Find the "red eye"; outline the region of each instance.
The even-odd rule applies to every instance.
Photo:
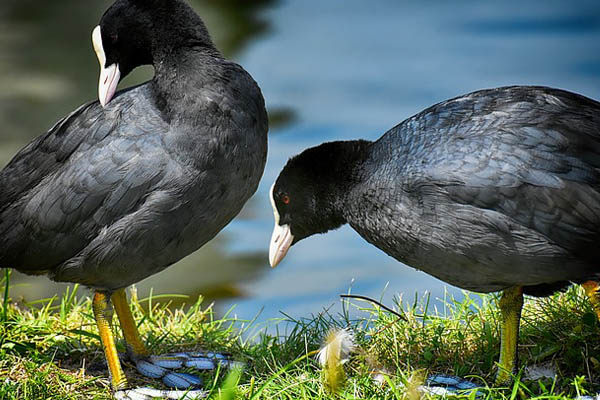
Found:
[[[285,195],[283,195],[281,200],[282,200],[283,203],[286,204],[286,205],[290,203],[290,199],[289,196]]]

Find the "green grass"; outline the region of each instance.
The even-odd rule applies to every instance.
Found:
[[[581,288],[573,287],[566,292],[544,299],[527,299],[521,324],[520,349],[521,365],[548,363],[556,368],[557,378],[526,382],[521,371],[511,388],[492,388],[485,385],[493,382],[494,364],[498,356],[499,314],[496,305],[498,297],[469,295],[459,303],[448,297],[443,309],[437,310],[428,305],[428,298],[417,299],[409,304],[398,299],[396,306],[406,317],[406,322],[361,300],[345,302],[344,311],[335,316],[325,311],[318,315],[298,320],[287,318],[271,322],[271,334],[267,334],[255,323],[234,318],[229,314],[216,319],[209,304],[205,306],[200,298],[185,308],[171,309],[157,298],[137,299],[134,292],[131,304],[140,330],[152,352],[161,353],[179,350],[225,350],[247,365],[243,371],[220,371],[203,373],[206,388],[213,399],[406,399],[429,398],[417,390],[429,373],[448,373],[470,378],[484,386],[478,399],[562,399],[599,391],[600,327]],[[31,304],[4,302],[0,317],[0,399],[111,399],[107,370],[91,311],[91,300],[75,287],[60,299],[44,299]],[[335,394],[329,392],[314,355],[331,329],[348,326],[355,330],[358,347],[350,362],[344,365],[345,379]],[[124,367],[132,385],[157,385],[137,374],[132,364],[125,360]],[[351,307],[360,308],[364,317],[358,320],[349,320],[347,309]],[[383,372],[383,384],[376,383],[372,376]],[[124,350],[122,338],[117,328],[120,351]],[[476,398],[474,393],[453,398]]]

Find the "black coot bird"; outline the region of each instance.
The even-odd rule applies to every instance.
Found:
[[[516,345],[523,295],[546,296],[573,283],[583,283],[599,316],[600,236],[600,103],[577,94],[551,88],[514,86],[479,91],[437,104],[397,125],[374,142],[362,140],[324,143],[290,159],[273,186],[271,196],[276,221],[270,248],[270,264],[275,267],[283,258],[291,245],[316,233],[323,233],[347,223],[369,242],[400,261],[458,287],[479,292],[504,291],[501,299],[502,329],[498,383],[506,383],[517,364]]]
[[[80,283],[95,289],[93,305],[114,388],[121,389],[127,386],[109,327],[111,302],[118,315],[129,349],[141,370],[150,375],[166,375],[165,381],[176,386],[186,386],[193,379],[186,375],[170,374],[148,363],[148,353],[138,334],[126,300],[124,288],[162,270],[196,250],[212,238],[233,219],[256,190],[265,166],[267,150],[267,116],[261,91],[250,75],[239,65],[225,59],[215,47],[200,17],[183,0],[117,0],[106,12],[93,32],[93,42],[101,67],[98,100],[81,106],[20,151],[0,173],[0,266],[13,268],[27,274],[46,274],[55,281]],[[119,80],[136,67],[145,64],[152,64],[156,74],[150,82],[114,94]],[[168,358],[166,364],[183,360]]]

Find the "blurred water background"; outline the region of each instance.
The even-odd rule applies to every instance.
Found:
[[[349,227],[321,236],[315,236],[296,244],[276,270],[268,268],[267,252],[273,221],[267,191],[288,158],[306,148],[324,141],[359,138],[375,139],[402,120],[435,103],[474,90],[504,85],[527,84],[561,87],[600,100],[600,1],[540,1],[507,0],[502,2],[458,1],[403,2],[395,0],[293,0],[196,0],[191,2],[205,21],[220,50],[249,70],[261,87],[269,109],[271,124],[268,162],[260,189],[236,220],[206,246],[170,268],[138,284],[139,296],[164,293],[208,296],[221,314],[235,305],[234,314],[249,319],[257,315],[260,322],[286,314],[297,318],[329,309],[332,314],[341,310],[338,294],[351,291],[380,299],[389,304],[394,296],[403,293],[405,300],[430,293],[432,305],[439,305],[448,285],[399,263],[365,242]],[[23,145],[52,126],[61,116],[96,96],[98,68],[89,35],[111,0],[42,2],[33,0],[3,0],[0,4],[0,166],[4,166]],[[56,284],[43,277],[28,277],[14,273],[11,294],[14,300],[31,301],[61,293],[66,285]],[[120,88],[151,78],[153,69],[145,66],[126,79]],[[461,291],[450,287],[447,291],[461,298]]]

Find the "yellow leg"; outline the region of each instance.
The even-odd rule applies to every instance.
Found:
[[[582,286],[590,300],[592,307],[600,321],[600,286],[598,282],[594,281],[588,281],[584,283],[583,282]]]
[[[124,389],[127,385],[127,381],[120,364],[111,328],[112,312],[110,305],[108,296],[104,293],[96,292],[93,299],[93,310],[100,336],[111,377],[111,382],[114,390]]]
[[[127,301],[124,289],[120,289],[113,293],[111,297],[112,302],[117,315],[129,350],[132,354],[132,358],[135,360],[140,357],[146,356],[149,354],[144,344],[141,339]]]
[[[517,345],[521,312],[523,304],[523,294],[522,287],[514,287],[505,290],[503,293],[499,303],[501,314],[501,338],[500,357],[497,376],[496,377],[496,385],[503,385],[509,383],[511,379],[511,374],[516,372],[518,359],[517,352]]]

